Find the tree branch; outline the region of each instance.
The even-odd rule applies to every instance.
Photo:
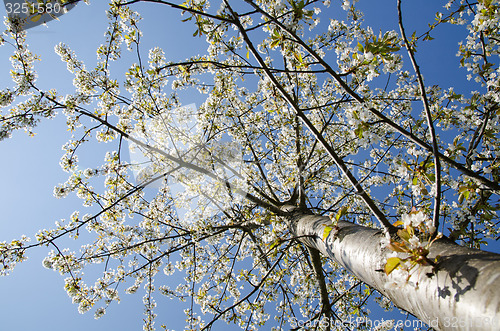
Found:
[[[227,6],[233,13],[234,20],[233,22],[239,30],[244,40],[253,56],[259,63],[264,70],[266,75],[290,106],[295,110],[297,114],[305,124],[308,129],[312,132],[314,136],[321,144],[344,175],[355,189],[357,193],[379,221],[382,226],[388,230],[394,231],[395,229],[378,207],[371,197],[367,193],[347,167],[345,163],[321,134],[317,130],[297,104],[271,72],[263,59],[255,48],[237,17],[232,10],[229,4],[225,1]]]
[[[250,0],[244,0],[265,16],[278,27],[291,36],[294,41],[305,49],[335,80],[347,93],[361,105],[378,117],[385,123],[411,141],[422,148],[432,153],[433,151],[432,147],[428,144],[387,117],[378,110],[368,105],[365,100],[352,89],[349,86],[342,78],[340,74],[333,70],[330,65],[324,61],[322,57],[293,32],[286,28],[285,26],[255,4]],[[439,158],[464,174],[479,181],[484,185],[494,190],[500,190],[500,184],[490,180],[474,172],[463,165],[440,153],[438,153]]]
[[[320,291],[320,300],[322,308],[321,310],[321,314],[327,317],[330,317],[332,313],[328,290],[326,286],[326,282],[323,271],[320,254],[318,250],[312,247],[306,246],[309,253],[314,271],[318,284]]]
[[[397,4],[398,12],[398,22],[402,37],[413,67],[416,74],[420,90],[421,99],[422,101],[432,142],[432,152],[434,156],[435,186],[435,191],[433,217],[433,221],[435,229],[435,234],[439,226],[439,225],[441,190],[441,166],[439,156],[439,150],[437,142],[437,139],[428,100],[425,90],[425,86],[423,80],[420,70],[411,47],[406,37],[402,19],[401,0],[398,0]]]

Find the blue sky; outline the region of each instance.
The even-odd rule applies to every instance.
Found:
[[[61,147],[70,137],[66,130],[64,116],[43,123],[34,130],[38,134],[32,139],[23,132],[18,132],[10,139],[0,142],[0,181],[2,185],[0,192],[0,240],[8,241],[24,234],[31,236],[41,228],[50,228],[58,219],[67,218],[75,210],[81,209],[80,200],[70,197],[60,200],[55,199],[52,194],[54,185],[66,180],[66,174],[59,168],[59,160],[62,154]],[[63,277],[42,267],[41,262],[48,251],[44,248],[31,250],[29,260],[19,265],[10,276],[0,278],[0,313],[1,329],[30,330],[141,330],[143,314],[142,294],[120,296],[123,300],[119,305],[113,304],[104,317],[96,321],[91,313],[80,315],[63,289]],[[106,28],[105,1],[94,0],[90,6],[81,4],[58,20],[50,22],[47,27],[39,26],[29,30],[28,39],[32,50],[42,56],[42,62],[36,65],[40,77],[39,84],[43,87],[62,87],[61,92],[72,91],[72,77],[53,50],[60,40],[71,46],[78,56],[92,66],[96,59],[95,51],[101,42]],[[195,27],[187,23],[181,24],[179,12],[156,5],[142,5],[144,40],[143,51],[157,45],[163,48],[169,60],[185,59],[191,55],[201,53],[204,46],[203,39],[191,37]],[[458,58],[454,57],[457,47],[457,37],[464,31],[456,27],[449,27],[435,34],[436,40],[417,52],[417,59],[423,63],[422,70],[428,84],[457,85],[457,81],[466,83],[464,68],[457,77]],[[395,1],[389,0],[380,1],[362,0],[359,7],[365,10],[365,18],[368,24],[373,26],[374,31],[397,28]],[[416,0],[404,5],[408,20],[407,31],[424,30],[439,8],[436,0]],[[165,322],[174,329],[183,329],[184,317],[178,310],[178,302],[172,303],[159,300],[157,327]],[[5,46],[0,49],[0,88],[10,87],[8,59],[11,50]],[[97,162],[103,160],[106,144],[92,151]],[[194,102],[199,104],[200,100],[186,100],[185,105]],[[454,36],[450,38],[438,38],[445,33]],[[5,14],[4,8],[0,8],[0,13]],[[323,9],[323,13],[328,15],[327,9]]]
[[[0,240],[8,241],[25,234],[30,237],[40,229],[52,227],[55,221],[63,218],[67,219],[74,210],[82,210],[81,201],[71,196],[65,199],[55,199],[52,193],[55,185],[65,181],[67,174],[60,169],[59,160],[62,155],[61,146],[71,137],[66,128],[64,115],[49,121],[43,121],[35,130],[36,136],[32,139],[23,132],[16,132],[13,137],[0,143],[0,180],[3,188],[0,193],[2,212],[0,216]],[[0,311],[1,329],[32,330],[141,330],[143,315],[142,292],[135,295],[123,295],[121,303],[110,308],[107,314],[99,320],[95,320],[92,313],[80,315],[63,289],[64,281],[60,275],[42,267],[41,262],[47,253],[47,248],[31,250],[29,260],[17,266],[11,275],[0,279]],[[104,35],[107,25],[104,1],[93,1],[91,5],[80,4],[57,21],[50,21],[47,27],[41,26],[28,29],[28,42],[34,52],[42,56],[42,61],[36,65],[39,75],[39,84],[44,87],[57,86],[63,93],[72,91],[72,76],[54,52],[54,46],[61,41],[67,44],[91,67],[96,61],[95,49],[104,41]],[[164,51],[173,59],[183,59],[192,54],[194,47],[180,47],[192,39],[192,30],[173,30],[180,16],[178,12],[168,10],[158,15],[152,8],[143,13],[150,23],[145,25],[145,52],[152,46],[152,36],[157,44],[168,45]],[[2,88],[11,86],[8,61],[11,51],[8,47],[1,47],[0,52],[0,84]],[[157,327],[166,322],[180,330],[185,323],[181,310],[176,314],[162,313],[157,320]],[[94,162],[102,162],[107,145],[103,145],[97,150],[92,151]],[[166,307],[158,297],[160,310]],[[5,10],[2,5],[0,12],[5,16]],[[166,311],[173,311],[170,304]]]

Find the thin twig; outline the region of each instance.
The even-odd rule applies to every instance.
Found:
[[[398,10],[398,22],[402,37],[413,67],[416,74],[419,86],[421,99],[422,101],[432,142],[432,152],[434,156],[435,184],[435,197],[433,215],[433,221],[436,233],[439,225],[441,190],[441,166],[439,156],[439,150],[437,142],[437,139],[428,100],[425,90],[425,86],[423,80],[420,70],[411,47],[406,37],[402,19],[401,0],[398,0],[397,4]]]

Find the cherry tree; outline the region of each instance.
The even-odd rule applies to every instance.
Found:
[[[90,69],[67,45],[60,43],[55,50],[74,77],[74,93],[63,95],[55,88],[45,91],[36,85],[35,54],[27,46],[21,22],[9,22],[1,43],[14,46],[11,75],[15,86],[0,92],[2,108],[0,138],[7,139],[15,129],[32,133],[39,121],[63,114],[74,137],[63,146],[62,169],[68,173],[68,180],[53,189],[57,199],[75,193],[94,214],[73,213],[68,220],[37,233],[33,241],[26,237],[0,244],[1,275],[6,275],[37,245],[51,249],[42,264],[66,277],[64,288],[82,313],[93,310],[97,319],[124,293],[144,292],[144,330],[154,330],[156,297],[162,295],[186,301],[186,329],[210,329],[219,319],[246,329],[303,327],[307,329],[370,329],[368,303],[374,299],[387,310],[396,305],[434,329],[499,329],[500,256],[481,250],[498,237],[500,70],[498,65],[500,8],[497,1],[450,0],[425,33],[406,32],[404,6],[397,0],[398,24],[393,30],[377,32],[365,24],[355,1],[226,1],[188,0],[182,3],[159,0],[112,0],[107,13],[109,24],[103,44],[97,49],[98,64]],[[193,28],[193,36],[208,46],[206,52],[181,61],[169,62],[161,48],[141,49],[141,15],[135,9],[139,2],[164,10],[183,12],[183,28]],[[433,39],[434,32],[449,24],[462,26],[467,35],[457,49],[461,69],[470,81],[466,92],[457,92],[462,86],[427,86],[422,74],[417,51]],[[107,143],[112,147],[101,165],[83,169],[77,155],[84,144]],[[137,57],[123,76],[116,75],[113,71],[127,51]],[[188,93],[203,96],[204,102],[192,113],[183,101]],[[103,264],[102,277],[87,280],[82,272],[94,264]],[[183,273],[184,281],[177,284],[158,282],[159,274]],[[72,250],[61,246],[63,238],[73,238],[78,247]],[[127,159],[127,145],[145,161]],[[196,123],[194,130],[185,130],[190,120]],[[394,328],[390,321],[379,328]]]

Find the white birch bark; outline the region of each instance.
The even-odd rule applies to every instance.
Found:
[[[323,239],[325,226],[332,226],[331,220],[327,217],[295,212],[290,219],[293,232],[307,245],[317,249],[326,256],[335,260],[354,275],[386,296],[398,307],[407,311],[437,330],[500,330],[500,255],[479,250],[475,250],[460,246],[446,239],[437,240],[431,247],[429,257],[432,259],[439,255],[438,266],[436,271],[430,266],[418,266],[409,281],[419,286],[406,284],[399,288],[385,286],[391,282],[406,283],[406,277],[392,272],[388,277],[383,270],[387,256],[390,251],[380,243],[384,236],[382,231],[343,221],[338,222],[339,231],[332,230],[324,241]]]

